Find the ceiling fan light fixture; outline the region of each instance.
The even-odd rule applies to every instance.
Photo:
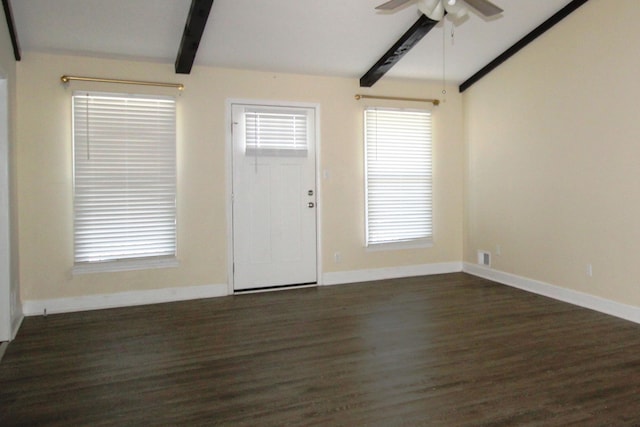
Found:
[[[441,0],[418,0],[418,9],[425,15],[429,18],[435,21],[440,21],[444,16],[445,12],[445,8]]]
[[[451,0],[448,0],[444,7],[448,14],[452,16],[454,20],[460,20],[468,15],[468,9],[461,3],[456,3],[454,0],[452,4]]]

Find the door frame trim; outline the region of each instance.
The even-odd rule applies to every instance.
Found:
[[[9,133],[9,95],[8,80],[0,69],[0,121],[4,128],[0,133],[0,259],[0,341],[11,341],[14,337],[14,332],[12,326],[13,320],[11,270],[11,233],[10,194],[11,190],[10,186]]]
[[[320,113],[320,103],[314,103],[258,99],[228,98],[225,103],[225,170],[226,190],[225,205],[226,212],[227,268],[228,295],[234,295],[234,285],[233,264],[234,260],[233,249],[233,211],[232,207],[233,175],[233,160],[232,105],[279,106],[309,108],[314,109],[315,153],[316,206],[315,214],[316,218],[316,270],[317,286],[322,286],[322,238],[322,216],[319,211],[322,206],[321,176],[320,169],[321,162]]]

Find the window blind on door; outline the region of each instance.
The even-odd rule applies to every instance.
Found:
[[[366,242],[368,246],[377,244],[419,241],[429,241],[432,237],[432,150],[431,113],[427,111],[416,111],[369,108],[365,110],[365,160],[366,204]]]
[[[75,92],[73,96],[74,200],[74,248],[76,264],[152,257],[175,256],[176,250],[176,110],[174,98],[88,92]]]
[[[308,112],[291,109],[261,108],[259,109],[245,110],[246,154],[251,155],[300,155],[305,156],[307,152]]]

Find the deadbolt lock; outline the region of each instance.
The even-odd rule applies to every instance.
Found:
[[[314,192],[313,190],[308,190],[308,194],[309,196],[313,196]]]

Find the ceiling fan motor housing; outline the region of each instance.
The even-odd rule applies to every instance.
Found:
[[[436,21],[440,21],[444,16],[445,11],[444,6],[441,0],[419,0],[417,5],[419,10],[425,15],[429,18]]]
[[[444,16],[445,12],[451,15],[456,19],[461,19],[467,15],[467,9],[460,0],[419,0],[417,6],[420,11],[429,18],[436,21],[440,21]]]

